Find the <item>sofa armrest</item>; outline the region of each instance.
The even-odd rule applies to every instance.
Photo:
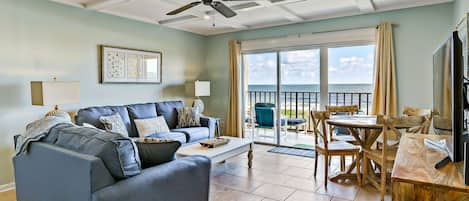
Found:
[[[30,145],[28,153],[22,154],[14,157],[13,160],[15,172],[15,180],[16,184],[17,200],[26,201],[47,201],[51,200],[84,201],[90,201],[93,192],[106,186],[114,184],[115,181],[106,168],[102,160],[94,156],[82,154],[56,146],[40,142],[35,142]]]
[[[201,156],[191,156],[150,168],[144,169],[141,174],[118,182],[113,185],[100,190],[93,194],[93,201],[187,201],[207,201],[209,198],[209,184],[211,163],[208,158]]]
[[[200,118],[200,122],[202,127],[206,127],[209,128],[209,138],[213,138],[215,136],[215,132],[217,128],[216,121],[218,121],[214,118],[205,116],[201,116]]]

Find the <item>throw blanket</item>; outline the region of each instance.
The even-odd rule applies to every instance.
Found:
[[[29,144],[32,142],[40,141],[41,139],[45,137],[51,128],[59,124],[67,123],[70,124],[72,123],[70,117],[67,113],[63,112],[58,112],[50,116],[46,116],[27,125],[26,131],[17,138],[15,154],[16,156],[27,152]]]

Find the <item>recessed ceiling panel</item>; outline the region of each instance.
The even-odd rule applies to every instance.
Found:
[[[222,1],[231,8],[238,14],[234,17],[230,18],[225,18],[209,6],[201,4],[176,15],[170,16],[166,15],[166,13],[196,0],[49,0],[56,2],[96,11],[147,22],[204,35],[209,35],[249,29],[318,20],[344,16],[348,16],[406,8],[450,2],[454,0],[263,0],[241,1]],[[215,20],[215,27],[211,26]]]

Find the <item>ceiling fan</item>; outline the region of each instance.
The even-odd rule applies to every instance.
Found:
[[[172,11],[167,13],[167,15],[175,15],[189,9],[204,3],[205,6],[209,6],[211,7],[221,14],[227,18],[233,17],[237,15],[234,11],[223,3],[220,1],[250,1],[248,0],[223,0],[219,1],[207,0],[202,0],[198,1],[192,2],[183,6]]]

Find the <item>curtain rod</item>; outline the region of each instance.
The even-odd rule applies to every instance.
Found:
[[[346,31],[362,29],[373,28],[377,29],[378,25],[375,26],[368,26],[358,27],[342,29],[333,30],[325,31],[310,32],[306,32],[302,33],[294,34],[279,36],[272,37],[260,38],[246,40],[240,41],[243,42],[255,40],[264,39],[274,39],[279,38],[286,37],[294,35],[311,34],[329,33],[333,32]],[[398,26],[398,24],[396,23],[390,23],[394,26]]]

